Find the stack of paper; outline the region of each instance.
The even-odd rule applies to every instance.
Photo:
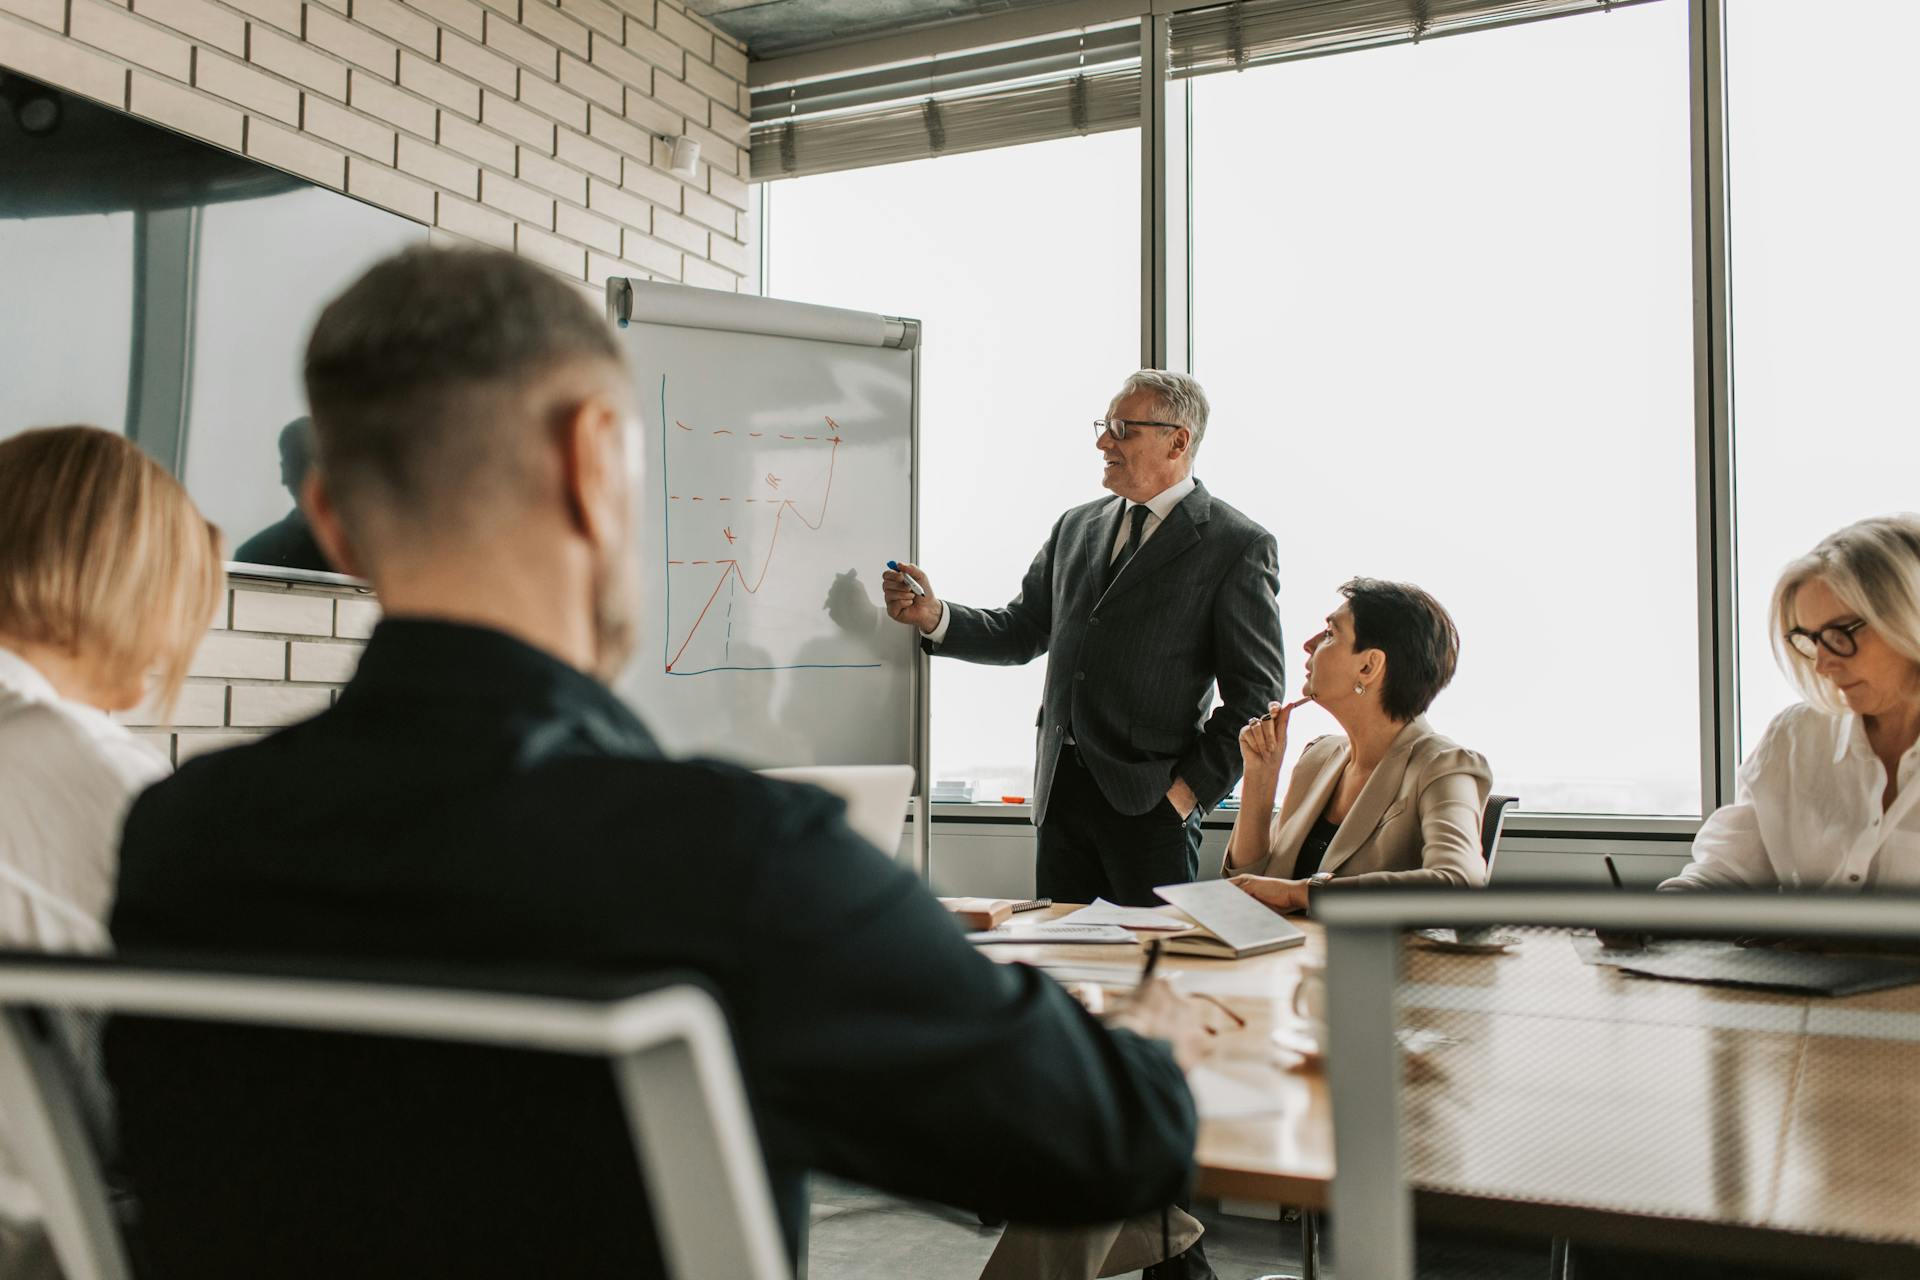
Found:
[[[1133,944],[1136,940],[1133,934],[1123,928],[1107,925],[1066,924],[1062,921],[1025,927],[998,927],[989,932],[975,932],[967,935],[967,940],[977,945],[1000,944],[1073,944],[1078,945],[1101,944]]]
[[[949,803],[963,804],[972,802],[974,789],[972,781],[966,780],[936,780],[932,787],[931,800],[934,804]]]
[[[1193,928],[1193,921],[1149,908],[1123,907],[1096,897],[1093,904],[1060,918],[1056,923],[1063,925],[1088,925],[1115,926],[1126,929],[1145,931],[1181,931]]]

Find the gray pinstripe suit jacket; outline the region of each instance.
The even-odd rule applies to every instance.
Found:
[[[1043,822],[1060,750],[1070,732],[1107,801],[1124,814],[1146,814],[1162,799],[1176,774],[1187,782],[1205,809],[1227,796],[1242,771],[1237,731],[1284,691],[1275,539],[1265,529],[1197,484],[1110,584],[1107,565],[1126,500],[1112,496],[1069,510],[1059,519],[1025,575],[1020,593],[1003,609],[984,609],[948,603],[952,618],[937,653],[974,662],[1017,665],[1049,653],[1043,705],[1038,716],[1033,820]],[[1216,683],[1223,705],[1208,714]]]

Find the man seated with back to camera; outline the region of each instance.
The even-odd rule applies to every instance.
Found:
[[[346,964],[498,967],[606,975],[689,969],[709,980],[727,1007],[790,1250],[807,1218],[805,1172],[817,1168],[893,1191],[1028,1220],[1083,1222],[1134,1214],[1185,1193],[1197,1121],[1181,1070],[1201,1054],[1205,1031],[1195,1007],[1158,984],[1116,1028],[1103,1027],[1038,970],[993,964],[976,953],[917,877],[851,833],[840,800],[717,762],[670,761],[607,684],[628,656],[638,606],[630,499],[639,465],[631,380],[610,328],[575,288],[537,267],[493,251],[413,250],[377,265],[322,313],[305,359],[320,460],[304,503],[329,559],[374,583],[386,613],[334,708],[261,742],[196,760],[139,800],[127,823],[112,934],[122,950],[181,949]],[[291,1174],[239,1178],[195,1147],[203,1132],[244,1153],[261,1144],[244,1109],[279,1086],[260,1067],[203,1052],[187,1072],[158,1068],[166,1028],[134,1022],[111,1032],[108,1053],[147,1245],[173,1275],[658,1274],[643,1191],[615,1111],[610,1146],[556,1144],[540,1125],[566,1099],[511,1098],[512,1117],[480,1113],[422,1157],[409,1112],[434,1106],[433,1089],[388,1101],[394,1128],[274,1119]],[[456,1207],[456,1218],[408,1216],[414,1196]]]

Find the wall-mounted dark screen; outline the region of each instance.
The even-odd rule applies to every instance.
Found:
[[[0,439],[33,426],[86,423],[123,431],[182,478],[201,509],[226,532],[229,557],[255,571],[303,578],[329,569],[312,544],[290,491],[310,457],[299,362],[320,307],[375,260],[427,237],[426,227],[407,219],[0,68],[0,299],[0,362]]]

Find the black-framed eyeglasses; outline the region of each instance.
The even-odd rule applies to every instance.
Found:
[[[1849,623],[1832,625],[1815,631],[1799,628],[1790,629],[1785,634],[1786,641],[1800,654],[1808,659],[1817,658],[1818,647],[1823,647],[1835,657],[1853,657],[1857,652],[1856,633],[1868,624],[1863,618]]]
[[[1094,420],[1097,436],[1111,433],[1116,441],[1124,441],[1133,429],[1145,427],[1174,430],[1181,429],[1183,425],[1153,420],[1137,420],[1118,418],[1102,418]]]

